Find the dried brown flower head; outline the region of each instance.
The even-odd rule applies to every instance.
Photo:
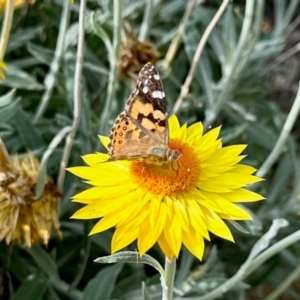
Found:
[[[60,235],[59,224],[57,213],[57,206],[60,195],[51,179],[47,179],[44,191],[40,198],[35,199],[35,190],[36,180],[40,165],[37,159],[30,153],[25,158],[18,158],[16,155],[11,161],[8,155],[5,146],[0,138],[0,241],[4,239],[9,244],[12,240],[16,240],[29,247],[36,243],[41,239],[46,246],[48,243],[52,225]]]
[[[151,42],[144,41],[140,41],[135,33],[131,27],[127,24],[125,24],[124,29],[122,36],[122,42],[120,54],[119,72],[121,76],[126,75],[131,75],[134,73],[139,71],[142,67],[144,65],[148,62],[155,64],[159,57],[159,53]]]

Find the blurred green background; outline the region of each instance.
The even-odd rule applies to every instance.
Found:
[[[299,1],[293,0],[241,0],[231,2],[210,35],[197,66],[188,95],[176,110],[181,124],[203,121],[207,127],[222,124],[221,136],[225,145],[244,143],[248,145],[243,163],[260,168],[275,146],[297,94],[300,75],[300,34]],[[134,70],[123,74],[113,73],[120,62],[114,58],[116,32],[116,5],[121,11],[121,36],[124,40],[124,23],[129,24],[138,37],[144,25],[144,39],[151,42],[160,54],[157,64],[164,84],[170,115],[189,71],[195,51],[204,32],[222,2],[218,0],[199,1],[171,0],[160,1],[118,0],[88,0],[85,15],[85,35],[83,72],[80,89],[82,106],[79,126],[70,155],[69,166],[83,165],[80,155],[102,150],[97,134],[107,135],[116,117],[123,108],[132,88]],[[8,67],[5,80],[0,82],[0,134],[10,154],[26,155],[28,148],[40,159],[55,136],[64,128],[73,123],[74,76],[78,35],[79,1],[71,5],[68,1],[44,0],[31,5],[26,4],[15,10],[11,32],[5,58]],[[25,300],[50,299],[142,299],[142,281],[144,281],[151,299],[162,299],[159,274],[150,267],[140,264],[99,265],[92,261],[98,257],[110,254],[111,231],[88,237],[93,221],[70,220],[70,216],[81,206],[70,201],[70,197],[86,187],[74,175],[66,174],[59,212],[63,240],[53,234],[47,248],[37,244],[32,249],[14,246],[7,274],[1,273],[2,299]],[[300,158],[299,151],[300,123],[298,119],[279,157],[263,176],[266,180],[252,188],[267,198],[267,200],[247,205],[255,221],[239,223],[250,233],[245,233],[229,224],[235,238],[234,244],[215,237],[207,244],[203,262],[199,261],[183,249],[178,260],[176,287],[179,292],[175,299],[199,299],[234,275],[245,261],[256,242],[270,227],[273,219],[280,218],[288,220],[289,225],[283,228],[269,241],[274,245],[299,229]],[[265,299],[284,280],[294,272],[298,272],[278,297],[269,299],[300,299],[300,282],[299,278],[300,246],[298,241],[272,256],[232,289],[217,299]],[[56,183],[65,143],[64,137],[51,154],[46,164],[47,173]],[[180,26],[183,26],[183,33],[167,69],[165,59],[171,44],[178,36]],[[0,262],[2,266],[6,263],[8,248],[3,240],[0,245]],[[164,256],[155,246],[149,253],[163,264]],[[126,250],[136,251],[134,244]],[[188,13],[189,4],[193,9]]]

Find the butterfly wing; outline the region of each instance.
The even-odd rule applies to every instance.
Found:
[[[132,159],[140,157],[146,157],[149,153],[149,149],[153,143],[150,137],[139,128],[129,117],[124,114],[126,113],[121,113],[116,120],[114,127],[112,127],[111,131],[109,149],[109,154],[112,158],[119,159]]]
[[[109,149],[109,153],[112,158],[119,159],[131,159],[141,157],[146,157],[151,155],[151,149],[161,149],[161,155],[163,160],[163,154],[168,147],[167,107],[164,90],[157,70],[151,63],[147,63],[141,70],[138,77],[135,90],[131,94],[126,104],[125,111],[118,116],[111,130]]]
[[[158,71],[151,63],[147,63],[141,70],[138,77],[135,89],[130,96],[126,104],[125,112],[137,126],[151,138],[155,143],[159,144],[168,145],[168,135],[167,112],[167,104],[163,87]]]

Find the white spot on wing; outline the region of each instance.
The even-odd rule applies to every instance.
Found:
[[[155,98],[163,99],[165,95],[164,92],[160,91],[153,91],[152,93],[152,97]]]
[[[142,90],[144,94],[148,93],[148,87],[146,86],[144,86],[143,90]]]
[[[155,74],[154,77],[154,79],[159,80],[160,78],[161,77],[157,74]]]
[[[144,82],[145,86],[146,85],[148,84],[148,80],[147,78]]]

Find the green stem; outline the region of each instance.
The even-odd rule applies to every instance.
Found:
[[[179,25],[177,31],[172,40],[168,50],[166,54],[162,65],[165,72],[166,71],[170,68],[170,67],[173,60],[182,42],[182,38],[184,33],[184,30],[188,21],[195,8],[198,4],[200,4],[198,0],[189,0],[189,3],[187,4],[185,12]]]
[[[153,7],[154,5],[154,1],[152,0],[147,0],[146,2],[146,6],[144,14],[143,20],[140,31],[139,35],[139,39],[140,41],[144,41],[147,39],[147,35],[150,27],[151,27],[152,18],[154,10]]]
[[[0,47],[0,61],[3,61],[5,54],[8,41],[12,24],[13,17],[14,13],[14,0],[8,0],[7,2],[6,0],[5,14],[1,32]]]
[[[71,130],[71,126],[66,126],[58,132],[54,138],[52,140],[44,153],[41,160],[40,169],[38,173],[37,179],[37,183],[35,191],[35,198],[38,199],[41,197],[45,187],[47,174],[47,166],[48,160],[50,156],[58,146],[60,143],[64,138],[70,131]]]
[[[74,81],[74,97],[73,118],[73,122],[71,130],[69,134],[66,139],[66,144],[64,150],[62,159],[60,163],[60,167],[57,186],[58,186],[59,191],[63,192],[63,187],[67,165],[69,160],[70,154],[72,147],[79,125],[80,121],[81,107],[81,84],[83,63],[84,49],[84,26],[85,16],[86,0],[81,0],[80,3],[79,19],[78,38],[77,53],[75,70]]]
[[[108,120],[108,115],[111,109],[113,100],[114,101],[117,82],[118,70],[118,61],[120,49],[121,37],[121,32],[120,27],[121,29],[122,15],[122,0],[114,0],[114,11],[113,16],[114,14],[113,24],[114,22],[113,29],[113,47],[114,53],[109,54],[110,62],[110,69],[107,96],[106,98],[102,116],[100,119],[99,128],[99,133],[105,134],[105,130],[107,126]]]
[[[245,15],[241,32],[238,44],[234,53],[234,57],[228,76],[220,82],[222,85],[221,92],[215,102],[213,107],[209,107],[206,111],[206,117],[204,123],[204,125],[206,128],[212,124],[221,110],[232,88],[232,86],[245,67],[252,50],[258,37],[257,29],[261,29],[257,26],[253,26],[253,20],[255,14],[255,22],[259,25],[262,17],[264,4],[264,0],[258,1],[257,8],[254,15],[255,0],[247,0],[246,2]],[[251,31],[252,27],[255,31],[250,44],[249,42],[249,36],[251,36]]]
[[[91,245],[91,238],[89,238],[88,233],[91,227],[91,221],[85,223],[85,247],[82,261],[80,264],[80,268],[77,272],[77,273],[73,281],[70,286],[69,290],[72,291],[72,290],[76,290],[76,288],[83,276],[85,271],[90,257]]]
[[[168,260],[168,258],[166,258],[165,263],[165,282],[162,282],[162,289],[163,291],[162,300],[172,300],[173,298],[174,281],[176,270],[176,258],[172,258],[174,259],[171,261]]]
[[[65,48],[65,37],[69,22],[70,10],[70,1],[65,0],[63,9],[61,17],[60,26],[58,36],[57,43],[53,59],[50,66],[50,69],[44,80],[45,90],[42,96],[41,102],[40,103],[35,114],[33,122],[36,123],[43,115],[47,107],[51,97],[56,81],[60,67],[60,65]]]
[[[288,288],[294,281],[300,277],[300,263],[295,270],[282,282],[277,287],[265,300],[276,300],[284,291],[288,289]]]
[[[284,125],[279,137],[272,151],[264,163],[257,172],[256,175],[260,177],[264,177],[265,175],[276,161],[282,152],[282,151],[286,144],[287,140],[290,135],[290,133],[298,117],[300,109],[300,88],[299,86],[298,92],[294,101],[293,105]]]
[[[280,17],[280,19],[276,20],[275,21],[276,26],[275,24],[274,37],[277,38],[281,37],[283,36],[285,31],[290,23],[292,18],[295,14],[297,12],[297,8],[299,4],[299,0],[291,0],[285,12]],[[280,3],[281,6],[284,3]],[[276,22],[276,21],[280,21],[278,22]],[[282,0],[278,0],[280,1]]]
[[[266,261],[284,249],[294,244],[299,241],[300,241],[300,230],[299,230],[295,232],[286,237],[270,247],[255,258],[254,258],[245,274],[244,279],[248,276],[255,270],[259,267]]]
[[[251,261],[249,261],[249,257],[246,263],[243,264],[235,275],[229,279],[223,284],[211,292],[198,299],[201,300],[211,300],[216,299],[221,296],[239,283],[241,282],[255,270],[259,267],[266,261],[279,252],[300,240],[300,230],[299,230],[285,238],[273,245],[269,248],[265,250]]]
[[[174,105],[172,113],[176,114],[180,108],[185,97],[188,95],[190,87],[196,71],[202,52],[210,34],[223,14],[226,8],[229,3],[229,0],[223,0],[223,1],[215,15],[205,30],[200,40],[195,52],[191,65],[189,72],[187,76],[183,85],[182,85],[180,94]]]

